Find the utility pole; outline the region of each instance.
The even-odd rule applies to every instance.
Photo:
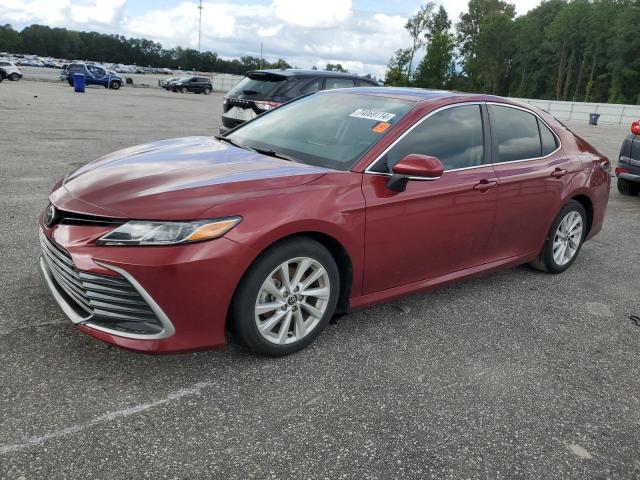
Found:
[[[263,43],[261,40],[260,59],[260,69],[262,69],[263,63]]]
[[[199,10],[199,32],[198,47],[198,51],[201,52],[201,35],[202,15],[202,11],[203,7],[202,4],[202,0],[200,0],[198,8]]]

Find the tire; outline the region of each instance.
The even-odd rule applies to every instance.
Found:
[[[638,195],[640,192],[640,185],[630,181],[622,178],[617,178],[617,188],[619,192],[624,195]]]
[[[203,92],[206,96],[207,95],[211,94],[212,89],[208,87],[203,90]]]
[[[74,82],[72,80],[68,80],[68,84],[73,87],[74,86]]]
[[[281,242],[271,247],[259,256],[238,285],[231,307],[233,333],[241,344],[258,354],[271,357],[285,356],[301,350],[310,344],[319,333],[324,329],[334,313],[340,289],[339,271],[334,258],[324,246],[315,240],[303,237],[296,237]],[[289,281],[297,284],[287,288],[282,266],[287,265]],[[296,273],[302,269],[301,281],[296,281]],[[318,294],[305,296],[303,292],[312,292]],[[258,309],[260,303],[263,307]]]
[[[182,87],[179,89],[180,93],[187,93],[187,89],[184,87]]]
[[[20,80],[20,76],[19,74],[14,72],[15,73],[13,73],[9,75],[9,79],[12,81],[16,81]]]
[[[575,200],[569,200],[560,211],[550,228],[543,247],[537,259],[529,264],[535,269],[555,274],[564,272],[573,264],[581,249],[586,235],[587,221],[587,215],[583,206]],[[578,223],[574,228],[570,228],[574,221]],[[554,256],[554,245],[555,249],[556,256]],[[568,229],[570,235],[566,235]]]
[[[119,90],[121,86],[121,82],[119,81],[115,81],[111,82],[111,89],[115,90]]]

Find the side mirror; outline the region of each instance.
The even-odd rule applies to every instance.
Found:
[[[416,154],[409,154],[404,157],[392,168],[393,174],[387,185],[391,190],[400,192],[405,190],[410,177],[415,177],[422,178],[426,180],[436,180],[442,176],[444,168],[441,162],[438,158],[431,156]]]

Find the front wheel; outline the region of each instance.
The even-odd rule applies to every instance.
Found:
[[[9,77],[10,80],[13,81],[17,81],[21,78],[19,74],[14,72]]]
[[[575,260],[582,246],[586,235],[587,217],[584,207],[575,200],[570,200],[561,210],[551,227],[542,250],[536,260],[530,264],[534,268],[551,273],[561,273],[570,267]]]
[[[333,257],[323,245],[309,238],[300,237],[284,241],[271,247],[256,260],[238,286],[232,306],[233,328],[240,342],[258,354],[274,357],[284,356],[298,351],[308,346],[325,327],[334,313],[340,289],[340,279],[337,265]]]
[[[184,87],[182,87],[179,89],[180,93],[187,93],[187,89]]]
[[[111,81],[111,89],[116,90],[120,89],[121,85],[121,82],[117,81],[113,81],[112,83]]]

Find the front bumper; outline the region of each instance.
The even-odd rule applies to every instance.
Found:
[[[222,346],[225,342],[225,326],[229,306],[236,286],[254,256],[246,247],[223,237],[212,241],[169,247],[137,247],[97,246],[94,241],[105,233],[105,227],[70,225],[61,224],[49,229],[41,224],[41,234],[69,255],[77,272],[86,277],[99,277],[118,276],[126,279],[154,313],[162,326],[161,331],[145,332],[116,329],[100,321],[98,317],[78,307],[83,298],[76,300],[65,292],[70,290],[63,277],[58,282],[45,254],[39,260],[41,270],[49,290],[66,315],[84,332],[108,343],[132,350],[154,353],[165,353],[198,350]]]

